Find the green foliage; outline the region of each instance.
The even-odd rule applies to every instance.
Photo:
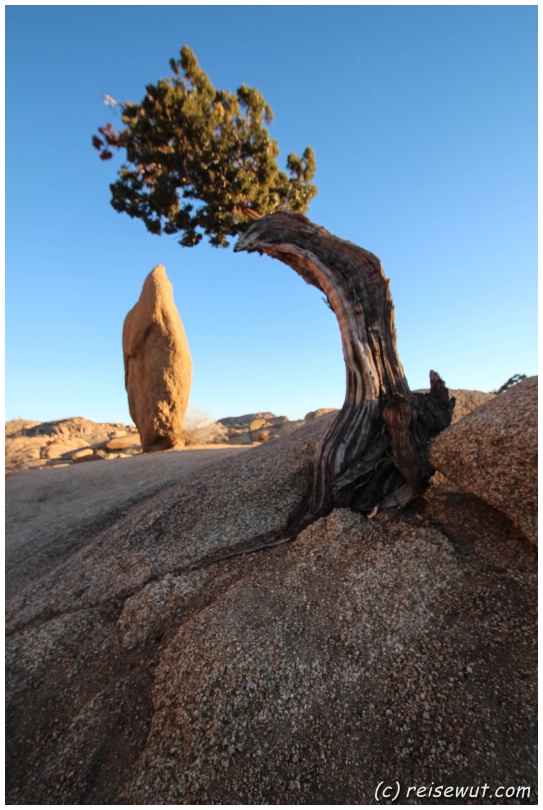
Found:
[[[143,220],[148,230],[153,233],[181,234],[180,245],[195,246],[205,233],[213,246],[228,246],[227,237],[238,235],[248,227],[251,211],[261,216],[282,209],[305,213],[318,188],[310,184],[315,172],[315,160],[312,148],[308,146],[300,159],[295,153],[287,156],[287,172],[280,171],[277,164],[279,149],[265,126],[273,121],[272,111],[259,91],[244,84],[235,92],[216,90],[200,67],[193,52],[184,45],[179,61],[169,60],[174,76],[146,87],[146,94],[139,104],[128,102],[119,104],[106,96],[107,103],[120,107],[124,129],[115,130],[111,124],[101,127],[92,142],[103,160],[112,158],[112,148],[126,150],[126,163],[121,166],[117,181],[110,186],[112,194],[111,205],[118,211]]]
[[[505,383],[498,389],[491,392],[495,394],[499,394],[504,392],[521,381],[526,378],[526,374],[515,374]]]

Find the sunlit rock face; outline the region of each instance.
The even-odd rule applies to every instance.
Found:
[[[466,491],[472,493],[507,515],[532,543],[537,544],[537,471],[537,431],[538,377],[531,377],[482,405],[438,436],[431,445],[429,455],[430,463],[445,476]]]
[[[184,329],[173,299],[173,291],[163,266],[159,264],[146,278],[139,301],[126,317],[123,330],[123,349],[125,369],[125,384],[128,395],[130,413],[139,431],[144,452],[163,450],[183,443],[183,428],[190,392],[192,373],[192,362]]]

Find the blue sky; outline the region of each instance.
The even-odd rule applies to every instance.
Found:
[[[143,224],[116,213],[109,204],[109,188],[121,159],[102,163],[90,143],[97,127],[115,119],[102,97],[139,101],[146,85],[170,74],[168,61],[187,43],[217,88],[234,90],[243,82],[259,88],[275,113],[271,133],[280,143],[282,169],[288,153],[311,145],[316,152],[318,193],[309,210],[311,220],[379,255],[392,285],[400,356],[411,388],[426,388],[430,369],[436,369],[452,388],[493,390],[515,373],[537,374],[537,6],[7,6],[6,11],[6,418],[45,420],[82,416],[98,421],[130,422],[125,390],[121,339],[123,320],[138,298],[146,275],[159,263],[165,264],[194,361],[191,401],[216,418],[263,410],[298,418],[319,407],[341,407],[345,391],[345,372],[337,323],[319,294],[278,261],[201,246],[182,250],[173,237],[149,235]]]

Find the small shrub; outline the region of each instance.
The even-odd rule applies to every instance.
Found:
[[[513,386],[525,379],[527,375],[523,374],[515,374],[510,378],[498,389],[491,392],[495,394],[499,394],[503,393]]]
[[[202,410],[199,405],[190,408],[186,415],[184,429],[184,438],[186,446],[192,446],[200,444],[211,444],[228,443],[228,430],[221,424],[213,421],[211,416]]]

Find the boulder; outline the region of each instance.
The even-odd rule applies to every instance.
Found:
[[[455,403],[452,415],[451,424],[454,424],[481,405],[495,398],[496,394],[485,392],[461,389],[449,390],[449,395],[455,399]],[[448,480],[441,472],[435,472],[430,481],[431,485],[441,484]],[[428,393],[428,389],[415,392],[416,393]]]
[[[261,418],[262,419],[256,419],[251,422],[249,426],[249,434],[263,429],[269,427],[271,423],[265,419]]]
[[[332,412],[337,413],[337,409],[331,408],[322,408],[315,411],[307,413],[305,417],[304,416],[304,421],[310,421],[321,416]]]
[[[302,419],[297,421],[289,421],[279,424],[274,425],[269,429],[270,439],[277,439],[282,437],[294,430],[306,424]]]
[[[465,491],[472,493],[507,515],[532,543],[537,544],[537,390],[538,378],[531,376],[477,408],[438,436],[430,446],[429,459],[432,466]]]
[[[252,442],[258,442],[263,440],[264,435],[269,438],[269,432],[267,429],[272,425],[269,421],[263,418],[259,418],[252,421],[249,426],[249,436]]]
[[[182,323],[174,303],[172,286],[162,265],[158,265],[146,278],[139,301],[126,317],[123,330],[123,347],[125,371],[125,380],[130,412],[138,430],[144,452],[163,450],[183,444],[183,426],[190,393],[192,370],[192,361]]]
[[[124,450],[129,447],[136,447],[140,448],[139,438],[137,434],[133,434],[111,439],[105,443],[104,448],[108,451]]]
[[[78,463],[101,460],[104,460],[102,456],[96,454],[91,451],[91,454],[87,454],[75,457],[72,458],[72,463]]]
[[[71,460],[74,461],[90,456],[94,454],[93,448],[87,447],[89,448],[83,448],[72,453],[70,455]]]
[[[65,456],[78,449],[88,446],[88,442],[82,438],[73,437],[71,438],[61,438],[52,441],[41,449],[41,458],[46,459],[57,459]]]
[[[6,472],[12,472],[22,471],[22,469],[38,469],[42,468],[47,465],[48,462],[44,459],[32,459],[30,460],[26,459],[25,462],[24,467],[20,467],[19,469],[13,467],[8,471],[7,469]]]

